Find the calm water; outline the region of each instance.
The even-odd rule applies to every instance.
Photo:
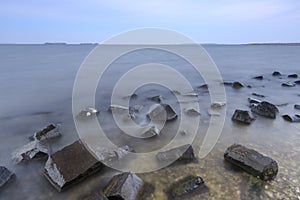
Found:
[[[222,45],[207,45],[204,46],[216,63],[225,81],[240,81],[253,87],[236,90],[230,87],[226,87],[227,104],[226,109],[226,122],[217,144],[211,153],[205,159],[198,159],[198,163],[192,163],[185,165],[176,165],[151,173],[147,173],[138,175],[145,181],[153,184],[155,191],[146,198],[151,199],[166,199],[165,191],[175,180],[180,179],[187,175],[193,174],[202,176],[210,190],[206,193],[200,195],[202,199],[299,199],[300,193],[300,124],[285,122],[279,115],[286,114],[300,114],[299,110],[293,108],[295,103],[300,104],[300,93],[299,86],[288,88],[281,87],[281,83],[285,81],[294,81],[283,76],[283,80],[270,76],[275,69],[283,74],[296,73],[300,76],[300,46],[242,45],[238,46]],[[0,90],[1,94],[0,105],[0,142],[0,164],[7,167],[16,174],[16,179],[0,190],[0,199],[78,199],[92,192],[101,189],[115,172],[108,169],[61,193],[57,192],[42,175],[45,161],[32,161],[15,165],[11,160],[11,153],[17,148],[27,143],[27,138],[37,130],[51,123],[61,123],[61,129],[63,137],[49,142],[53,152],[58,150],[78,139],[72,116],[72,90],[77,71],[84,59],[95,46],[91,45],[0,45]],[[159,146],[172,137],[165,133],[156,141],[141,141],[131,140],[124,136],[111,122],[111,116],[106,110],[109,105],[110,95],[113,84],[124,72],[137,63],[149,62],[153,59],[164,64],[169,64],[185,75],[195,88],[204,83],[201,77],[197,76],[187,63],[183,62],[174,56],[160,52],[148,50],[131,54],[116,61],[112,67],[106,73],[108,78],[101,80],[97,90],[96,101],[96,106],[100,111],[99,121],[105,129],[111,132],[110,138],[117,143],[124,143],[135,146],[136,150],[143,151],[139,144],[148,150]],[[279,165],[279,172],[275,180],[270,182],[254,184],[254,178],[239,170],[234,169],[223,160],[223,153],[227,147],[234,143],[241,143],[275,159]],[[247,105],[247,99],[253,92],[265,95],[264,99],[278,105],[289,103],[279,107],[280,112],[276,120],[271,120],[259,117],[249,126],[242,126],[231,122],[231,117],[235,109],[249,109]],[[143,104],[145,113],[151,104],[146,98],[160,93],[163,97],[163,102],[173,105],[178,112],[176,99],[167,89],[156,86],[142,88],[136,91],[138,98],[131,104]],[[193,145],[197,152],[210,117],[206,112],[210,105],[210,100],[207,92],[200,90],[198,94],[201,117],[201,129]],[[251,78],[258,75],[264,75],[266,79],[259,81]],[[173,130],[177,125],[171,125],[164,131]],[[198,195],[193,199],[199,199]]]

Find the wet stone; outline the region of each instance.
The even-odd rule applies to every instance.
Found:
[[[35,140],[31,142],[16,150],[12,153],[12,158],[14,161],[14,162],[18,163],[22,161],[27,161],[33,159],[42,159],[47,157],[49,152],[48,153],[48,148],[45,143],[42,142],[37,140]]]
[[[126,200],[134,200],[139,199],[139,195],[140,196],[143,189],[144,184],[143,180],[136,175],[137,174],[129,173],[123,173],[113,177],[103,191],[104,195],[109,199]]]
[[[223,107],[227,104],[224,102],[214,102],[211,104],[211,108],[216,109],[218,109]]]
[[[263,98],[266,96],[256,93],[252,93],[253,96],[255,96]]]
[[[85,108],[85,109],[79,112],[77,116],[79,119],[85,119],[96,116],[99,112],[99,111],[94,108]]]
[[[83,180],[89,176],[102,169],[104,165],[96,159],[86,148],[82,141],[78,140],[72,144],[53,154],[49,157],[46,163],[44,170],[44,175],[57,190],[61,191]]]
[[[263,101],[257,104],[253,104],[249,107],[251,107],[251,111],[256,114],[267,118],[275,119],[276,117],[276,115],[279,111],[277,107],[275,105],[265,101]]]
[[[169,199],[181,199],[185,197],[191,196],[198,195],[201,193],[207,192],[209,190],[208,189],[205,185],[204,181],[200,176],[196,176],[190,175],[180,180],[172,185],[168,191]]]
[[[230,163],[239,167],[250,174],[263,180],[270,180],[274,178],[277,174],[278,172],[278,165],[276,161],[271,158],[267,157],[252,149],[243,146],[238,144],[235,144],[231,146],[225,151],[224,157],[226,161],[230,162]]]
[[[249,111],[243,110],[236,109],[232,117],[232,121],[234,121],[240,123],[247,124],[251,124],[252,121],[255,120],[255,119],[252,114]]]
[[[159,103],[161,103],[163,98],[162,97],[161,95],[156,95],[158,96],[149,97],[146,99]]]
[[[262,101],[252,98],[248,98],[248,102],[251,104],[257,104],[261,102]]]
[[[254,79],[259,80],[263,80],[264,77],[262,75],[254,77]]]
[[[101,193],[95,193],[90,195],[89,195],[82,198],[80,199],[85,200],[108,200],[106,196],[105,196]]]
[[[169,121],[173,120],[177,118],[177,114],[176,113],[170,105],[166,104],[156,104],[150,111],[147,115],[148,118],[159,121]]]
[[[290,74],[289,73],[288,78],[298,78],[298,75],[296,74]]]
[[[272,74],[272,76],[281,76],[281,73],[277,71],[274,71]]]
[[[294,107],[296,109],[300,110],[300,105],[299,104],[295,104]]]
[[[14,175],[14,173],[13,173],[6,168],[7,167],[1,166],[0,167],[0,188],[6,184],[7,182],[11,180]]]
[[[194,151],[191,145],[188,144],[178,147],[162,152],[158,152],[156,156],[157,160],[162,161],[192,161],[196,158],[195,157]]]
[[[284,120],[291,122],[300,122],[300,115],[293,115],[295,116],[289,115],[284,115],[282,116]]]
[[[241,83],[239,82],[233,82],[232,85],[233,88],[238,88],[236,89],[241,88],[245,86]]]
[[[187,108],[185,109],[184,110],[184,111],[187,115],[192,116],[198,116],[202,114],[197,110],[193,108]]]
[[[295,83],[287,82],[281,84],[283,85],[281,86],[286,87],[294,87],[297,85]]]
[[[293,82],[298,85],[300,84],[300,80],[298,80]]]
[[[59,132],[58,127],[52,124],[49,125],[43,129],[39,131],[37,131],[34,135],[29,138],[29,139],[34,140],[44,141],[50,139],[58,137],[62,136],[61,135],[60,130]]]

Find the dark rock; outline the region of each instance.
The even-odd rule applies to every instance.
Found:
[[[251,124],[252,121],[255,120],[255,119],[252,114],[249,111],[236,109],[232,117],[232,120],[236,122],[247,124]]]
[[[190,144],[186,144],[179,147],[174,148],[163,152],[158,152],[156,156],[156,158],[160,161],[191,161],[195,159],[194,151],[191,145]]]
[[[233,82],[229,82],[225,81],[222,83],[226,86],[232,86],[233,84]]]
[[[294,83],[299,85],[300,84],[300,80],[296,80],[298,81],[294,81]]]
[[[297,85],[295,83],[287,82],[286,82],[281,84],[283,85],[281,86],[286,87],[293,87]]]
[[[147,99],[155,102],[160,103],[162,102],[162,96],[160,95],[156,95],[158,96],[155,96],[147,98]]]
[[[199,88],[204,89],[208,89],[208,85],[206,84],[204,84],[198,87]]]
[[[252,86],[251,85],[247,85],[247,88],[252,88]]]
[[[184,111],[187,115],[192,116],[198,116],[202,114],[197,110],[193,108],[187,108],[185,109],[184,110]]]
[[[264,190],[264,188],[265,182],[258,178],[251,176],[247,177],[242,178],[241,186],[240,191],[241,189],[240,199],[247,199],[256,200],[261,195]]]
[[[6,184],[7,182],[11,180],[14,175],[14,173],[13,173],[6,168],[7,167],[1,166],[0,167],[0,188]]]
[[[264,77],[261,75],[262,76],[258,76],[254,77],[254,79],[261,80],[263,80]]]
[[[293,115],[295,116],[288,115],[284,115],[282,116],[286,121],[293,122],[300,122],[300,115]]]
[[[257,104],[261,102],[261,101],[250,97],[249,99],[248,97],[248,102],[251,104]]]
[[[61,191],[81,181],[91,175],[95,173],[103,168],[103,164],[94,157],[86,148],[82,141],[78,140],[72,144],[53,154],[49,157],[46,163],[44,171],[44,175],[57,190]]]
[[[104,188],[103,192],[106,196],[108,199],[127,200],[134,200],[138,199],[141,194],[141,192],[143,189],[144,184],[143,180],[136,175],[137,174],[129,173],[123,173],[113,177],[105,188]]]
[[[264,101],[261,102],[257,104],[253,104],[249,107],[251,107],[251,111],[256,114],[267,118],[275,119],[276,117],[277,112],[279,112],[278,108],[274,105],[268,102]]]
[[[254,96],[260,97],[263,98],[266,96],[260,94],[254,93],[251,94]]]
[[[181,199],[184,197],[196,195],[208,191],[208,189],[204,183],[204,181],[200,176],[196,176],[190,175],[180,180],[172,185],[168,191],[169,195],[169,199]]]
[[[42,159],[47,157],[49,152],[48,148],[45,143],[42,142],[37,140],[35,140],[31,142],[16,150],[12,153],[12,159],[17,163],[22,162],[20,161],[25,161],[33,159]]]
[[[125,145],[118,148],[110,150],[95,150],[94,152],[98,159],[98,160],[107,165],[108,165],[121,159],[122,159],[131,152],[134,152],[134,150],[132,147]]]
[[[177,114],[176,113],[170,105],[166,104],[155,104],[153,108],[147,115],[148,118],[159,121],[169,121],[173,120],[177,118]]]
[[[273,76],[281,76],[281,73],[277,71],[274,71],[272,75]]]
[[[224,155],[225,160],[241,168],[250,174],[263,180],[271,180],[277,175],[278,171],[278,165],[276,161],[271,158],[267,157],[252,149],[249,149],[243,146],[238,144],[234,144],[227,149]]]
[[[296,104],[295,103],[294,108],[300,110],[300,105]]]
[[[61,135],[61,134],[57,127],[55,125],[51,124],[49,125],[43,129],[34,133],[35,134],[28,139],[32,140],[36,140],[43,141],[54,138],[62,136]]]
[[[298,78],[298,75],[296,74],[290,74],[289,73],[288,78]]]
[[[238,88],[236,89],[241,88],[245,86],[241,83],[239,82],[233,82],[232,85],[233,88]]]
[[[85,200],[108,200],[108,198],[101,193],[96,193],[89,195],[82,198],[80,199]]]

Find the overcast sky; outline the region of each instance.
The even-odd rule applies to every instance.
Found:
[[[84,0],[80,1],[70,0],[51,0],[47,1],[39,0],[28,0],[24,1],[8,0],[0,0],[0,22],[1,26],[0,39],[0,43],[33,43],[56,42],[81,43],[82,42],[99,42],[114,35],[124,31],[143,27],[155,27],[171,29],[178,31],[192,38],[199,43],[240,43],[263,42],[300,42],[300,0],[217,0],[213,1],[195,0],[107,0]]]

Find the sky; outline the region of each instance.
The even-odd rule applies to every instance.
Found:
[[[100,43],[104,40],[122,32],[134,29],[148,27],[164,28],[174,30],[186,35],[199,43],[245,43],[268,42],[300,42],[300,0],[212,0],[208,1],[200,0],[151,0],[147,1],[139,0],[84,0],[80,1],[72,0],[28,0],[24,1],[10,0],[1,0],[0,3],[0,43],[34,43],[57,42],[78,43],[95,42]]]

